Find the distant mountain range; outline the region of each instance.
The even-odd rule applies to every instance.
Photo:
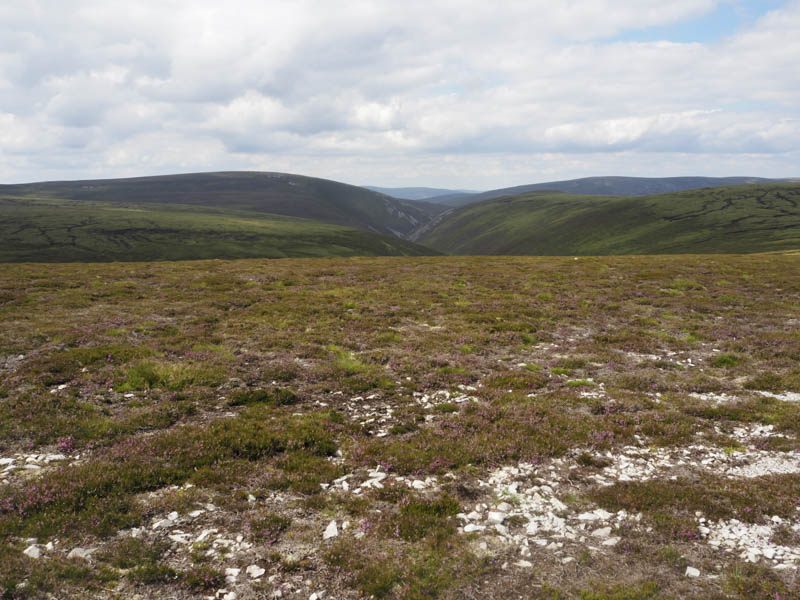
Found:
[[[748,177],[720,178],[692,177],[664,178],[595,177],[514,187],[479,193],[431,196],[422,202],[324,179],[282,173],[220,172],[134,178],[0,185],[0,261],[88,261],[266,257],[416,255],[433,254],[502,254],[589,255],[594,254],[756,252],[800,249],[800,184]],[[395,194],[417,195],[453,191],[436,188],[376,188]]]
[[[461,193],[437,196],[435,202],[452,206],[461,206],[495,198],[545,190],[567,192],[575,194],[638,196],[669,193],[709,187],[713,187],[787,181],[780,179],[769,179],[754,177],[682,177],[654,178],[608,176],[604,177],[593,177],[533,184],[497,189],[479,193]]]
[[[469,190],[459,190],[425,187],[411,187],[391,188],[372,186],[361,186],[367,189],[391,196],[399,199],[418,200],[425,200],[439,204],[439,197],[459,196],[481,193],[480,192]]]

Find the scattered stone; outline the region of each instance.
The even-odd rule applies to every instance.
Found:
[[[41,556],[41,551],[40,546],[36,544],[32,544],[26,548],[22,553],[33,559],[39,559]]]
[[[89,549],[78,547],[74,548],[68,553],[67,558],[71,559],[76,558],[85,560],[89,559],[92,552],[94,552],[94,549]]]
[[[592,532],[592,536],[600,538],[608,538],[611,533],[611,527],[606,527],[600,528]]]
[[[704,540],[713,547],[739,553],[739,557],[754,563],[758,562],[763,558],[771,563],[774,568],[796,568],[800,563],[800,546],[784,546],[773,543],[772,539],[778,527],[786,527],[796,534],[800,534],[800,522],[787,521],[781,518],[777,520],[771,518],[768,524],[758,524],[744,523],[734,519],[715,522],[706,521],[705,526],[698,528]]]
[[[323,540],[327,540],[338,536],[338,530],[337,525],[335,520],[332,520],[327,527],[323,534]]]
[[[508,515],[504,512],[494,511],[490,511],[487,518],[488,522],[492,524],[499,524],[503,522]]]
[[[172,520],[166,519],[161,519],[154,523],[152,527],[153,529],[157,529],[165,527],[169,527],[173,525],[174,524]]]
[[[255,579],[259,578],[265,574],[266,570],[257,565],[254,564],[247,567],[246,573],[250,578]]]
[[[515,563],[513,563],[517,566],[524,568],[530,568],[534,565],[529,561],[525,560],[520,560]]]
[[[688,565],[685,572],[685,576],[691,578],[696,578],[700,576],[700,571],[696,568],[689,566]]]

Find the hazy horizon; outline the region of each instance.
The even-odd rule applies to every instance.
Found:
[[[416,185],[383,185],[379,183],[361,183],[331,179],[337,182],[364,188],[407,189],[421,188],[444,189],[459,193],[480,193],[494,190],[562,181],[566,181],[608,177],[658,179],[681,178],[713,178],[742,177],[763,178],[759,175],[745,174],[712,176],[701,174],[690,174],[660,177],[656,176],[650,177],[610,174],[605,175],[592,175],[580,176],[567,179],[552,179],[537,181],[527,181],[505,185],[501,185],[495,188],[478,189],[452,188],[422,184]],[[191,175],[218,172],[271,172],[267,171],[243,170],[215,171],[193,171],[153,174],[127,175],[118,177],[76,178],[10,182],[0,181],[0,185],[22,185],[40,183],[71,182],[110,179],[134,179],[150,177]],[[310,173],[284,173],[290,175],[295,175],[316,178],[321,177]],[[781,176],[765,179],[800,179],[792,176]]]

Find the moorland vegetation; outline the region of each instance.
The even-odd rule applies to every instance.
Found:
[[[433,257],[2,265],[0,290],[0,597],[191,598],[532,598],[553,600],[784,599],[798,597],[800,554],[800,351],[797,254],[607,257]]]

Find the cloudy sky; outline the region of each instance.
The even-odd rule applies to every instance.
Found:
[[[646,176],[713,175],[800,176],[800,0],[505,0],[501,3],[465,0],[138,0],[124,3],[106,0],[2,0],[0,7],[0,183],[224,170],[284,171],[371,185],[421,185],[482,189],[601,174]]]

